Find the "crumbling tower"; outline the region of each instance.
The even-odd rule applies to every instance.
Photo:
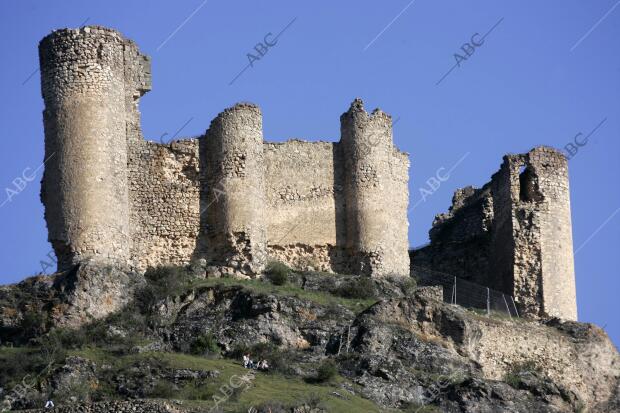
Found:
[[[208,255],[211,263],[247,274],[255,274],[261,271],[266,261],[265,192],[264,181],[265,171],[263,149],[262,114],[257,105],[242,103],[227,109],[218,115],[212,122],[203,140],[206,175],[205,183],[206,187],[202,188],[203,198],[202,214],[206,214],[207,227],[206,231]]]
[[[407,203],[408,195],[393,202],[389,194],[400,193],[408,194],[407,182],[401,178],[407,174],[408,158],[401,158],[393,145],[391,117],[378,109],[369,115],[364,109],[362,100],[355,99],[348,111],[341,116],[341,142],[345,164],[346,242],[346,246],[352,256],[352,272],[377,276],[392,274],[407,274],[409,270],[407,257],[408,251],[408,236]]]
[[[113,260],[125,260],[129,258],[130,240],[127,159],[127,134],[136,128],[137,98],[150,88],[150,73],[148,59],[137,52],[137,47],[114,30],[98,27],[85,27],[78,29],[64,29],[53,32],[42,40],[39,46],[42,93],[44,101],[45,154],[46,164],[42,185],[42,200],[51,243],[57,256],[59,270],[82,259],[90,257]]]
[[[437,216],[430,232],[431,244],[411,252],[414,270],[427,268],[447,273],[494,289],[513,296],[520,315],[534,318],[553,316],[573,320],[577,319],[576,295],[569,192],[568,161],[562,153],[550,147],[537,147],[526,153],[506,155],[500,168],[492,177],[491,181],[479,189],[469,187],[456,191],[450,211]]]
[[[576,295],[568,170],[568,161],[562,153],[550,147],[538,147],[525,154],[506,156],[500,172],[508,172],[501,175],[509,180],[512,209],[512,234],[514,241],[513,264],[513,284],[515,298],[527,311],[574,320],[577,319]]]

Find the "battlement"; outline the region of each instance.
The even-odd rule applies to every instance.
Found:
[[[369,115],[358,98],[342,118],[342,138],[339,143],[293,141],[270,144],[263,139],[261,108],[251,103],[239,103],[218,113],[203,136],[165,145],[144,140],[140,129],[139,98],[150,89],[150,60],[130,41],[114,30],[94,26],[55,31],[40,42],[42,92],[45,103],[46,158],[51,156],[44,175],[42,192],[50,238],[63,269],[88,257],[129,262],[141,268],[165,264],[184,264],[204,258],[215,272],[251,275],[259,273],[270,259],[281,260],[298,269],[362,273],[374,276],[408,273],[407,208],[408,156],[393,147],[390,116],[378,110]]]

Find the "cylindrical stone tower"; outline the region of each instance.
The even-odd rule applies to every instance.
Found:
[[[542,310],[545,315],[577,321],[577,310],[570,201],[568,161],[561,152],[549,147],[536,147],[527,153],[527,167],[520,177],[520,208],[533,202],[536,207],[534,213],[540,226],[538,243],[541,271],[542,301]]]
[[[66,269],[72,264],[89,257],[122,261],[127,260],[130,247],[126,131],[127,127],[126,94],[133,91],[126,90],[126,74],[125,55],[128,42],[116,31],[99,27],[85,27],[78,29],[64,29],[53,32],[42,40],[39,46],[42,93],[44,101],[45,155],[46,160],[41,193],[50,240],[58,258],[58,269]]]
[[[266,232],[264,215],[265,203],[262,115],[258,106],[252,104],[242,103],[227,109],[221,113],[213,120],[201,146],[204,150],[203,157],[206,161],[202,213],[206,215],[206,229],[208,256],[211,263],[222,268],[223,272],[234,272],[249,275],[257,274],[263,269],[266,259]]]
[[[408,195],[407,184],[408,162],[406,154],[397,153],[392,140],[392,121],[390,116],[377,109],[370,115],[364,110],[362,101],[356,98],[348,111],[341,116],[341,141],[345,163],[345,187],[347,247],[351,255],[351,270],[355,273],[376,276],[409,274],[408,237],[408,224],[407,215]]]

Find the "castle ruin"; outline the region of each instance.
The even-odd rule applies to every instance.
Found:
[[[281,143],[264,142],[260,109],[252,104],[238,104],[220,113],[203,136],[162,145],[144,140],[140,129],[139,98],[151,89],[150,60],[139,52],[137,46],[115,31],[100,27],[57,30],[40,41],[40,56],[47,162],[41,188],[50,241],[57,255],[60,270],[89,257],[132,263],[139,268],[167,264],[184,264],[203,258],[220,273],[258,274],[269,259],[280,260],[296,268],[377,275],[409,274],[407,207],[409,156],[393,146],[391,117],[377,109],[369,115],[357,99],[341,117],[341,141],[336,143],[293,140]]]
[[[144,140],[140,125],[139,98],[151,89],[150,61],[133,43],[114,30],[96,26],[57,30],[43,39],[39,46],[44,114],[46,161],[41,193],[50,240],[62,271],[87,258],[130,263],[140,269],[164,264],[184,264],[203,259],[215,273],[258,275],[269,260],[279,260],[295,268],[378,276],[410,274],[410,255],[408,249],[408,155],[393,146],[391,117],[379,110],[367,113],[359,99],[341,117],[340,142],[309,142],[295,140],[279,143],[264,142],[260,109],[252,104],[240,103],[219,113],[203,136],[161,144]],[[450,273],[513,295],[522,314],[534,317],[549,315],[576,320],[576,310],[567,162],[562,153],[542,146],[522,155],[507,155],[499,172],[482,189],[467,188],[457,191],[449,213],[438,216],[430,232],[431,245],[411,252],[412,264]]]

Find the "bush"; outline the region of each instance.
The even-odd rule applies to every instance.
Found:
[[[148,284],[154,287],[154,291],[158,296],[163,297],[182,292],[182,289],[188,285],[192,278],[191,274],[185,267],[177,266],[161,266],[147,269],[145,276]]]
[[[265,270],[265,274],[268,280],[273,284],[279,286],[286,284],[290,275],[292,271],[288,266],[283,263],[276,261],[271,261],[267,266]]]
[[[27,376],[36,377],[40,376],[46,377],[52,367],[49,363],[54,363],[55,359],[48,360],[46,355],[42,354],[40,350],[27,348],[17,348],[15,349],[10,349],[0,352],[0,387],[7,389],[11,388],[20,383],[23,378]],[[0,409],[2,405],[0,402]]]
[[[27,339],[41,335],[45,331],[46,327],[47,320],[42,309],[32,309],[24,313],[23,317],[20,322],[20,329],[22,333],[23,338]]]
[[[322,362],[319,366],[317,370],[316,381],[322,383],[330,381],[335,378],[338,373],[338,367],[336,363],[332,360],[329,359]]]
[[[326,408],[323,402],[323,399],[320,394],[316,393],[310,393],[303,399],[303,403],[308,406],[312,409],[321,409],[325,410]]]
[[[248,412],[252,411],[263,412],[269,412],[278,413],[288,411],[290,411],[286,405],[279,401],[273,400],[262,402],[262,403],[254,408],[254,410],[251,408],[247,410]],[[244,408],[243,412],[247,411]]]
[[[348,282],[343,285],[336,291],[337,295],[347,298],[360,299],[368,299],[376,297],[376,292],[374,284],[372,280],[368,277],[360,277],[356,280],[352,280]]]
[[[512,387],[518,389],[522,381],[522,377],[526,374],[532,374],[536,375],[542,373],[540,368],[534,361],[530,360],[525,362],[517,363],[513,363],[508,370],[504,376],[504,382],[508,384]]]
[[[204,334],[195,339],[192,343],[190,347],[190,351],[192,354],[199,355],[210,354],[208,353],[216,354],[220,354],[220,349],[215,338],[212,333],[207,333],[209,334]]]
[[[409,296],[412,295],[417,288],[417,280],[411,277],[407,277],[402,281],[400,286],[401,290],[405,296]]]
[[[147,315],[153,315],[152,310],[158,302],[169,296],[177,295],[183,292],[190,284],[193,277],[185,267],[175,266],[163,266],[159,267],[151,267],[146,270],[145,277],[147,284],[135,292],[135,297],[136,303],[141,313]]]

